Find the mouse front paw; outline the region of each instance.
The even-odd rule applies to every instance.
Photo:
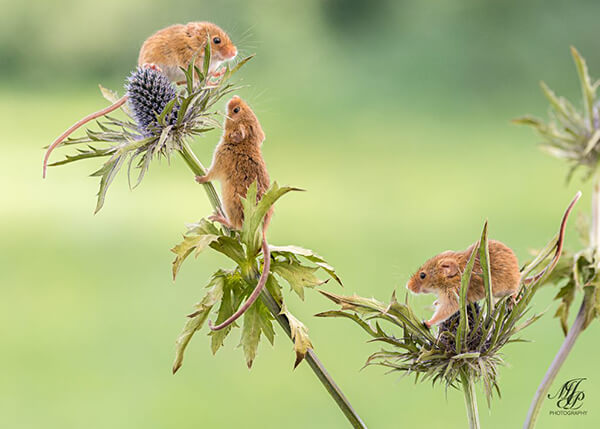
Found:
[[[206,175],[202,176],[195,176],[195,181],[200,184],[204,184],[209,182],[208,176]]]
[[[157,65],[153,63],[144,63],[142,67],[141,68],[154,70],[162,73],[162,72],[161,68]]]
[[[220,69],[212,73],[212,77],[217,78],[221,77],[225,74],[226,70],[226,67],[221,67]]]
[[[233,225],[230,222],[226,217],[221,214],[217,213],[208,217],[209,220],[220,223],[224,226],[230,229],[234,229]]]
[[[425,320],[421,323],[428,329],[430,329],[432,324],[431,325],[430,321],[425,321]]]

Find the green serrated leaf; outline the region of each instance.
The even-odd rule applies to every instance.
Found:
[[[280,187],[275,181],[271,186],[263,195],[258,203],[256,202],[257,196],[257,185],[254,181],[249,187],[247,191],[246,197],[241,199],[244,210],[244,220],[241,232],[241,240],[246,245],[248,257],[254,257],[258,252],[260,248],[262,240],[260,227],[266,214],[274,203],[282,196],[291,191],[298,191],[302,189],[290,187]]]
[[[217,240],[210,243],[210,247],[219,252],[227,256],[239,265],[242,266],[246,265],[248,262],[246,259],[244,250],[238,239],[224,235],[220,235]]]
[[[210,311],[216,302],[222,299],[223,289],[227,273],[220,270],[214,274],[208,286],[210,289],[201,301],[195,307],[196,311],[189,316],[190,318],[186,323],[182,332],[176,342],[176,354],[173,366],[173,374],[182,366],[185,351],[194,333],[202,327],[206,320]]]
[[[314,263],[330,275],[330,277],[341,285],[343,285],[334,268],[326,262],[324,258],[314,252],[314,251],[297,246],[292,245],[284,246],[275,246],[269,245],[270,251],[273,256],[277,256],[279,254],[292,254],[297,256],[301,256]]]
[[[275,276],[271,275],[267,277],[267,281],[265,287],[278,304],[281,306],[283,302],[282,289]]]
[[[215,325],[219,325],[230,317],[239,307],[243,299],[240,295],[243,290],[245,285],[239,276],[227,276],[223,285],[223,292],[220,306],[219,307],[216,320]],[[231,331],[237,325],[235,322],[224,328],[216,331],[211,331],[209,335],[211,336],[211,349],[213,354],[216,354],[219,348],[223,346],[224,341]]]
[[[77,149],[77,153],[74,155],[66,155],[65,159],[63,160],[48,164],[51,166],[55,166],[67,164],[76,161],[83,159],[87,159],[101,157],[111,156],[114,152],[115,149],[111,147],[107,148],[97,148],[92,146],[88,146],[89,149]]]
[[[97,176],[101,177],[99,190],[97,194],[97,204],[94,213],[98,213],[103,206],[105,201],[107,191],[110,185],[116,176],[116,175],[126,160],[126,156],[122,155],[115,158],[114,156],[108,161],[98,170],[90,176]]]
[[[292,339],[294,342],[294,347],[296,354],[296,359],[294,365],[295,369],[304,358],[309,349],[313,349],[313,346],[308,335],[308,330],[304,324],[303,324],[288,311],[284,303],[282,306],[281,314],[285,315],[288,320],[290,326]]]
[[[241,340],[241,345],[245,355],[248,368],[251,368],[255,358],[262,330],[261,311],[261,302],[258,301],[245,312],[244,317]]]
[[[111,90],[106,88],[99,84],[99,88],[103,97],[111,103],[113,104],[120,100],[120,98],[116,92],[116,91]]]
[[[172,264],[173,279],[175,279],[183,261],[194,251],[196,256],[214,242],[218,240],[220,236],[213,234],[204,234],[202,235],[196,235],[184,236],[183,241],[172,248],[171,251],[176,254],[176,257]]]
[[[107,100],[112,104],[114,104],[119,101],[120,101],[121,97],[118,96],[117,92],[104,87],[103,86],[99,84],[99,88],[103,97]],[[132,115],[132,113],[129,108],[127,104],[127,102],[120,107],[124,112],[130,116]]]
[[[271,272],[276,274],[282,277],[298,295],[303,301],[304,297],[304,288],[306,287],[311,288],[326,283],[315,276],[316,267],[305,266],[297,262],[289,262],[273,261],[271,264]]]
[[[321,290],[319,290],[320,293],[337,304],[341,306],[343,310],[350,310],[362,313],[385,313],[388,307],[389,306],[373,298],[367,298],[356,295],[348,296],[344,296],[335,294]]]

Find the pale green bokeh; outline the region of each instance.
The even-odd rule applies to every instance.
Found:
[[[179,240],[185,225],[211,213],[208,201],[180,159],[154,164],[141,186],[131,193],[122,174],[110,188],[105,207],[93,216],[97,180],[86,176],[99,165],[93,161],[49,170],[48,179],[41,181],[42,147],[83,114],[106,106],[95,85],[99,82],[119,90],[134,61],[139,44],[151,31],[177,21],[213,19],[242,40],[241,50],[258,54],[239,76],[251,87],[239,92],[255,109],[268,136],[263,149],[272,179],[309,190],[285,196],[277,205],[269,235],[272,244],[294,244],[315,249],[336,267],[346,286],[327,285],[333,292],[388,298],[394,289],[403,298],[405,281],[423,260],[442,250],[464,248],[478,238],[485,218],[489,220],[490,236],[511,245],[524,262],[530,249],[543,246],[556,232],[561,214],[577,189],[585,191],[576,211],[588,212],[589,184],[575,180],[565,187],[566,165],[539,152],[531,130],[510,125],[509,119],[527,112],[543,115],[546,107],[536,82],[542,78],[560,93],[577,95],[576,76],[567,47],[574,43],[588,60],[593,76],[600,76],[595,20],[600,10],[594,3],[506,2],[505,7],[451,2],[379,2],[382,12],[372,11],[358,17],[314,1],[285,5],[268,2],[172,2],[162,3],[103,1],[2,3],[0,85],[3,151],[0,161],[0,282],[3,294],[0,304],[0,428],[112,428],[347,427],[343,417],[305,364],[292,371],[294,356],[291,344],[278,329],[275,347],[262,343],[253,369],[248,372],[234,332],[218,355],[211,356],[205,329],[193,339],[181,371],[174,377],[170,372],[176,338],[193,303],[200,299],[210,274],[227,261],[209,252],[186,262],[176,283],[171,281],[169,248]],[[311,317],[334,306],[317,293],[307,293],[305,302],[288,292],[288,308],[307,325],[318,354],[370,428],[466,427],[462,393],[385,374],[379,367],[360,370],[367,356],[380,346],[366,343],[367,336],[351,322]],[[520,427],[535,390],[563,337],[558,323],[553,317],[555,288],[545,288],[537,295],[534,310],[548,313],[523,334],[535,343],[507,345],[504,358],[510,365],[499,370],[503,398],[494,400],[490,412],[479,391],[481,422],[484,428]],[[596,321],[583,334],[556,381],[585,376],[586,417],[549,417],[550,400],[543,407],[538,428],[599,427]],[[208,163],[219,134],[214,132],[191,145],[203,162]],[[408,297],[424,318],[434,297]],[[577,246],[575,229],[569,226],[568,245]]]

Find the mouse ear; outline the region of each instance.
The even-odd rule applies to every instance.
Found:
[[[229,133],[229,140],[234,143],[239,143],[245,139],[246,135],[246,130],[244,126],[240,124],[237,128]]]
[[[453,277],[459,274],[459,268],[458,264],[455,260],[451,259],[444,259],[440,261],[439,266],[443,275],[449,278]]]

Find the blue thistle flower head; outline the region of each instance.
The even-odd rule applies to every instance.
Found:
[[[156,116],[162,112],[167,104],[176,97],[176,92],[169,78],[162,73],[154,69],[138,67],[129,77],[125,86],[129,104],[140,130],[146,137],[150,137],[160,134],[157,121]],[[175,123],[177,116],[178,106],[174,106],[173,110],[165,118],[165,123],[171,125]]]

